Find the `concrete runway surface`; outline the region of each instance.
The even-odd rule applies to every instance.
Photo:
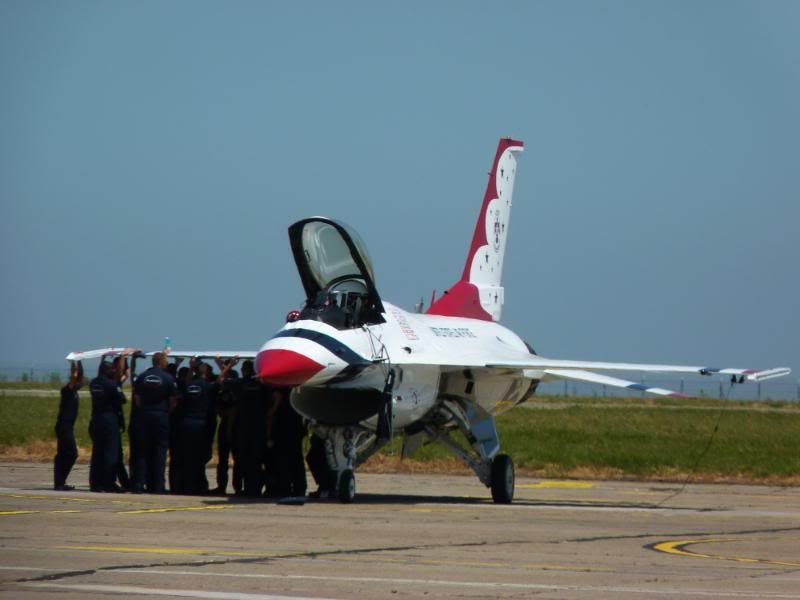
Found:
[[[84,491],[56,492],[49,489],[53,470],[49,464],[0,464],[0,597],[16,598],[187,597],[221,599],[459,597],[576,598],[800,598],[800,489],[735,485],[687,485],[615,482],[517,480],[517,499],[512,506],[492,505],[488,491],[473,477],[427,475],[358,475],[358,496],[355,504],[343,505],[335,501],[310,501],[301,506],[225,498],[90,493],[86,490],[87,468],[79,465],[69,479]]]

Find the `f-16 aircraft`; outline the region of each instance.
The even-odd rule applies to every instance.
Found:
[[[370,258],[360,237],[344,223],[320,216],[303,219],[288,227],[290,244],[306,296],[305,307],[290,314],[285,325],[256,352],[172,351],[171,356],[192,357],[237,356],[256,359],[257,376],[267,384],[291,388],[292,406],[309,421],[312,432],[324,439],[328,464],[336,476],[338,498],[349,503],[356,497],[355,468],[397,435],[403,436],[402,454],[405,458],[427,442],[440,442],[465,461],[488,488],[495,503],[510,503],[514,496],[515,476],[512,458],[501,452],[494,417],[527,401],[542,381],[573,380],[642,391],[656,395],[683,396],[674,391],[647,386],[600,372],[619,371],[730,376],[735,383],[762,381],[791,373],[789,368],[755,369],[585,361],[544,358],[513,332],[499,324],[504,300],[502,274],[518,155],[523,151],[523,142],[505,138],[499,142],[462,275],[451,288],[431,304],[425,314],[406,311],[380,298]],[[66,357],[78,360],[79,352]]]

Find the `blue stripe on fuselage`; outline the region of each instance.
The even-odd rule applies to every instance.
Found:
[[[298,337],[312,341],[324,347],[332,353],[351,365],[367,365],[372,363],[360,355],[338,340],[330,336],[320,332],[308,329],[296,328],[279,331],[274,337]]]

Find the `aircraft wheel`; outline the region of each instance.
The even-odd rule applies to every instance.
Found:
[[[515,484],[515,475],[513,462],[510,456],[503,454],[499,454],[493,459],[491,467],[491,492],[494,503],[507,504],[512,502],[514,494]]]
[[[343,503],[350,503],[354,500],[356,492],[356,486],[354,474],[352,470],[348,469],[343,471],[340,477],[338,487],[338,494],[339,500]]]

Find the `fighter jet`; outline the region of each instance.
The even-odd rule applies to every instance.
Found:
[[[406,311],[383,300],[378,291],[370,257],[360,236],[343,222],[323,217],[310,217],[294,223],[288,230],[291,249],[306,296],[305,306],[288,314],[286,324],[256,352],[225,352],[223,356],[255,357],[257,375],[266,384],[291,388],[291,405],[309,421],[312,432],[324,440],[328,465],[335,475],[335,490],[341,502],[352,502],[356,495],[355,468],[396,436],[402,436],[402,456],[407,456],[426,443],[441,443],[466,462],[490,491],[495,503],[512,503],[516,478],[512,458],[502,453],[494,417],[528,401],[542,381],[572,380],[643,391],[651,394],[682,397],[676,392],[621,379],[606,372],[673,373],[728,376],[736,383],[761,381],[790,374],[789,368],[755,369],[585,361],[544,358],[512,331],[500,324],[504,299],[502,274],[518,156],[523,150],[523,142],[505,138],[499,141],[461,278],[423,313]],[[173,352],[173,356],[214,357],[221,352]]]

